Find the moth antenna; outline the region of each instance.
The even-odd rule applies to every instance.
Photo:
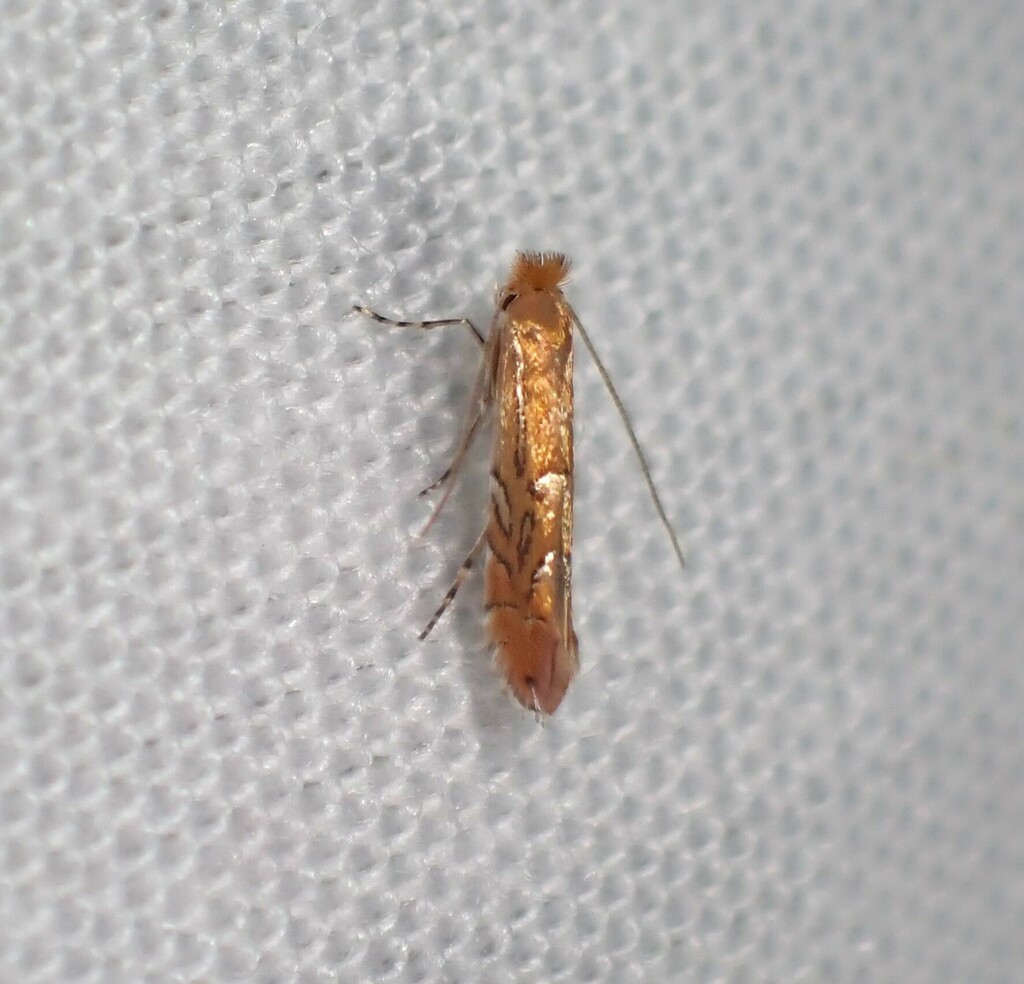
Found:
[[[583,341],[614,404],[627,432],[631,444],[636,454],[651,497],[659,517],[670,539],[672,546],[681,566],[685,568],[685,560],[680,544],[662,503],[639,441],[631,424],[626,410],[596,349],[574,310],[570,308],[571,318]]]

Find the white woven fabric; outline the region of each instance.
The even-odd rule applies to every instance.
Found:
[[[1024,6],[1010,2],[460,2],[191,3],[185,0],[7,0],[0,33],[0,980],[14,984],[182,982],[1019,982],[1024,974],[1024,394]],[[680,573],[613,408],[584,352],[578,353],[575,602],[583,671],[555,718],[541,727],[505,695],[489,664],[476,577],[426,643],[415,641],[481,524],[487,464],[479,457],[422,549],[411,536],[430,508],[415,495],[448,462],[478,355],[463,332],[391,332],[344,315],[357,300],[406,318],[467,313],[482,322],[515,248],[564,249],[577,263],[569,293],[627,403],[690,562]]]

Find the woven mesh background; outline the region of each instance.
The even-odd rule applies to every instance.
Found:
[[[198,3],[181,0],[6,0],[0,37],[0,980],[7,982],[879,982],[1020,982],[1024,955],[1024,440],[1024,8],[1013,2],[419,2]],[[584,671],[556,716],[542,728],[503,693],[487,659],[476,578],[425,644],[415,638],[479,529],[487,463],[475,460],[445,517],[417,549],[412,535],[429,509],[415,494],[448,460],[478,356],[462,332],[392,333],[344,316],[355,300],[407,317],[469,314],[486,324],[493,286],[521,247],[564,249],[577,263],[570,294],[629,407],[690,563],[679,572],[613,408],[583,352],[578,359],[576,609]]]

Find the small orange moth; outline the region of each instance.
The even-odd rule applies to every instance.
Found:
[[[598,354],[561,289],[570,272],[570,260],[558,253],[519,252],[499,295],[487,340],[466,317],[416,322],[393,320],[359,305],[353,310],[387,326],[425,329],[464,324],[484,350],[472,395],[470,412],[450,466],[422,494],[445,489],[425,528],[431,527],[450,495],[455,478],[488,410],[497,407],[487,522],[446,595],[419,637],[424,639],[450,605],[485,542],[490,552],[485,573],[485,602],[489,638],[495,650],[495,663],[519,703],[539,716],[555,712],[579,668],[577,636],[573,628],[571,598],[571,548],[573,524],[573,330],[578,330],[624,423],[658,513],[682,565],[683,556],[622,403]]]

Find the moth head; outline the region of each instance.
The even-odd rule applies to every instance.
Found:
[[[511,268],[509,277],[499,292],[498,303],[499,310],[505,310],[519,295],[530,292],[558,292],[569,276],[572,264],[564,254],[551,252],[518,252]]]

